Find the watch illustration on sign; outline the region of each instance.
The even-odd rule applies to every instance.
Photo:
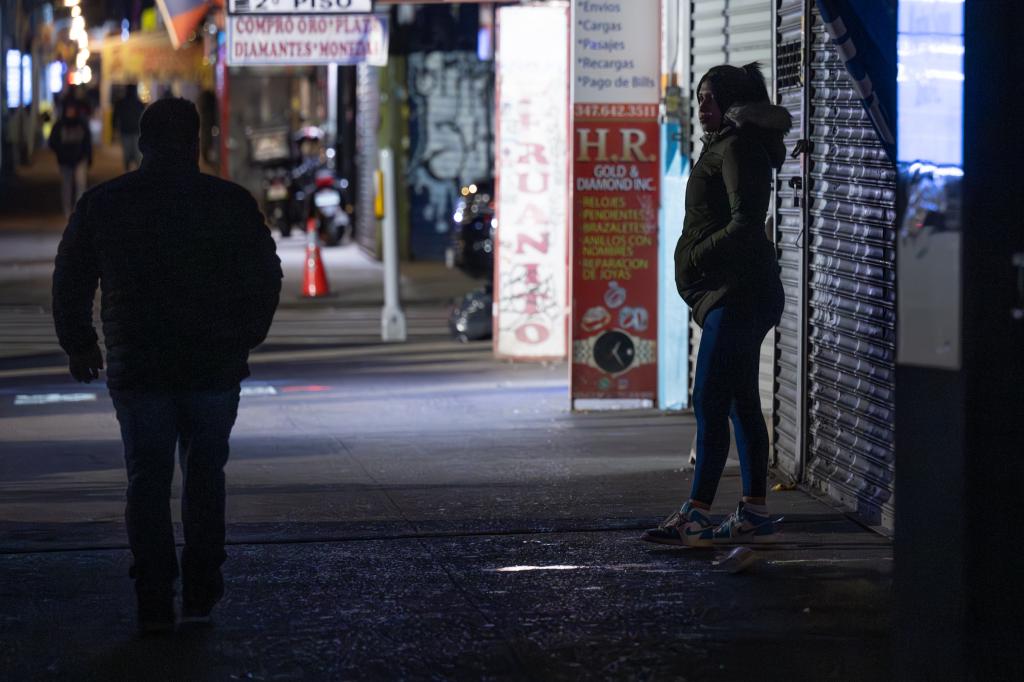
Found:
[[[637,337],[621,329],[612,329],[603,333],[573,342],[573,362],[601,370],[612,375],[621,374],[633,368],[654,363],[656,341]]]
[[[617,331],[611,331],[600,336],[595,343],[593,349],[594,359],[599,368],[611,374],[615,374],[625,371],[633,363],[635,355],[635,348],[633,342],[625,333]]]

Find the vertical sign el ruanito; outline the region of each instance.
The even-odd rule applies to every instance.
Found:
[[[660,93],[660,0],[576,0],[573,4],[572,29],[573,67],[572,85],[573,121],[572,356],[571,391],[573,399],[657,400],[657,341],[659,162],[658,104]]]
[[[567,274],[569,217],[568,104],[569,55],[566,46],[569,18],[568,6],[505,7],[498,10],[496,143],[497,237],[495,292],[494,350],[499,357],[529,360],[561,359],[566,356],[568,341],[567,311],[569,278]]]

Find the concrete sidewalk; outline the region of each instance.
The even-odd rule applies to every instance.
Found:
[[[0,193],[0,233],[60,234],[66,223],[61,204],[61,183],[59,169],[53,152],[44,147],[36,150],[29,164],[17,168],[14,175]],[[118,176],[123,172],[123,163],[119,146],[96,146],[94,150],[93,164],[88,173],[88,183],[90,187]]]
[[[257,354],[295,348],[351,346],[360,343],[372,343],[380,340],[380,309],[383,304],[383,266],[353,244],[320,250],[331,289],[326,297],[311,299],[301,296],[306,244],[305,236],[278,239],[278,250],[284,273],[281,304],[268,340]],[[56,215],[42,214],[31,220],[17,214],[0,217],[0,374],[6,369],[32,367],[56,367],[65,361],[55,338],[50,311],[50,282],[64,217]],[[400,296],[407,315],[410,339],[450,339],[447,327],[447,303],[481,284],[436,262],[400,264]],[[98,321],[98,303],[95,312]]]
[[[60,234],[67,223],[62,211],[60,174],[54,153],[44,145],[36,149],[29,163],[17,167],[13,176],[4,185],[0,185],[0,233]],[[95,145],[93,149],[93,164],[88,171],[87,186],[91,187],[115,178],[124,172],[122,152],[119,143],[109,145]],[[209,168],[203,167],[203,172],[210,172]]]
[[[283,302],[267,344],[253,356],[253,378],[245,383],[229,464],[227,596],[216,611],[216,626],[154,639],[137,639],[122,516],[125,476],[117,423],[103,385],[73,385],[54,342],[47,309],[50,268],[58,234],[41,224],[37,232],[0,231],[0,344],[9,352],[0,364],[0,671],[10,680],[349,680],[442,679],[841,680],[892,679],[891,544],[802,490],[773,493],[769,505],[782,522],[782,542],[758,549],[759,563],[735,576],[718,564],[726,550],[685,550],[641,544],[638,535],[680,505],[692,480],[685,460],[695,429],[692,415],[645,412],[570,413],[566,365],[498,363],[488,343],[455,344],[446,331],[444,302],[474,283],[433,263],[402,268],[411,339],[407,344],[379,344],[380,266],[354,247],[323,250],[335,295],[311,301],[298,296],[304,246],[301,237],[279,242],[286,275]],[[738,470],[728,467],[714,513],[728,514],[740,492]]]
[[[327,297],[311,299],[301,296],[305,249],[304,238],[279,239],[278,251],[284,271],[281,302],[266,343],[256,351],[255,356],[291,349],[336,348],[379,342],[381,310],[383,303],[383,267],[354,244],[321,251],[332,292]],[[65,360],[55,336],[51,314],[50,284],[59,235],[55,233],[29,235],[0,232],[0,371],[33,367],[59,367]],[[447,320],[449,302],[481,284],[438,263],[404,263],[401,267],[401,296],[410,340],[451,341]],[[100,331],[98,299],[93,313]]]
[[[258,364],[241,408],[229,465],[229,587],[214,628],[153,640],[136,639],[121,515],[124,480],[116,423],[102,389],[33,379],[0,380],[0,474],[0,666],[13,679],[177,680],[508,679],[852,680],[891,679],[891,545],[802,491],[772,494],[772,511],[783,517],[783,543],[759,550],[762,562],[746,574],[731,575],[716,564],[723,552],[664,548],[638,542],[639,533],[679,506],[691,481],[684,457],[694,429],[692,416],[637,412],[573,414],[567,410],[565,366],[510,365],[493,361],[488,345],[418,342],[402,346],[366,346],[333,355]],[[54,394],[97,390],[92,401],[16,407],[12,394]],[[727,469],[715,514],[727,514],[739,493],[738,471]]]

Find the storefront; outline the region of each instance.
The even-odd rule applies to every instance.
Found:
[[[864,65],[844,63],[814,0],[705,0],[677,4],[689,17],[689,40],[680,40],[679,60],[688,63],[692,161],[700,157],[699,127],[694,99],[696,84],[709,67],[722,63],[740,65],[759,60],[769,81],[775,83],[774,101],[790,110],[795,124],[785,141],[790,155],[776,177],[774,205],[767,228],[777,244],[787,307],[776,332],[767,338],[762,352],[762,400],[772,428],[776,469],[783,477],[806,483],[873,525],[891,529],[894,521],[895,290],[896,169],[890,152],[893,140],[879,116],[867,113],[864,79],[855,84],[849,72]],[[884,34],[891,17],[892,39],[883,46],[895,55],[895,20],[886,3],[870,19]],[[875,80],[895,83],[895,58],[891,73],[874,71]],[[699,346],[699,328],[692,328],[691,363]],[[833,32],[845,30],[841,23],[832,25]]]
[[[777,410],[775,422],[776,451],[780,469],[822,491],[873,524],[892,529],[894,517],[895,286],[896,169],[885,143],[886,128],[873,125],[851,78],[814,3],[784,2],[779,6],[776,57],[780,66],[777,97],[799,123],[788,141],[798,153],[779,175],[776,211],[777,237],[787,294],[787,311],[777,334]],[[895,61],[890,78],[895,85]],[[891,49],[895,51],[894,23]]]
[[[113,106],[122,94],[125,85],[137,84],[140,98],[146,103],[164,96],[180,96],[195,102],[202,112],[207,108],[202,105],[205,93],[212,93],[214,86],[214,69],[204,52],[203,42],[192,42],[175,49],[164,30],[132,34],[126,41],[115,35],[106,37],[101,50],[101,109],[104,113],[103,138],[108,143],[113,140],[112,119]],[[204,120],[204,127],[211,127],[214,121]]]
[[[761,64],[766,78],[770,83],[774,73],[772,49],[772,21],[771,0],[688,0],[684,9],[688,15],[689,40],[688,69],[688,92],[690,96],[689,137],[692,166],[698,160],[703,145],[701,141],[702,131],[695,99],[696,90],[702,76],[712,67],[722,64],[741,65],[756,61]],[[762,407],[770,424],[773,408],[774,341],[770,333],[763,343],[760,366],[760,388]],[[690,380],[692,384],[701,334],[701,328],[691,321],[690,332]]]

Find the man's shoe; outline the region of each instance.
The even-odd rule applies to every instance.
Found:
[[[640,540],[655,543],[691,547],[707,547],[713,544],[714,527],[710,519],[703,511],[693,507],[688,500],[682,507],[667,518],[657,528],[646,530]]]
[[[199,607],[186,604],[183,608],[180,620],[180,624],[185,625],[208,625],[212,623],[212,612],[213,606],[205,607]]]
[[[751,510],[744,502],[740,501],[735,511],[713,531],[713,539],[715,543],[728,544],[771,542],[777,539],[778,535],[773,521],[770,516],[757,513]]]
[[[179,622],[183,625],[206,625],[212,623],[211,612],[224,594],[224,582],[219,567],[224,558],[222,549],[218,561],[200,561],[196,558],[208,555],[194,553],[187,544],[182,554],[183,583],[182,600],[182,614]]]
[[[172,598],[151,601],[140,602],[138,608],[138,627],[140,635],[157,635],[173,632],[175,628],[175,611]]]

